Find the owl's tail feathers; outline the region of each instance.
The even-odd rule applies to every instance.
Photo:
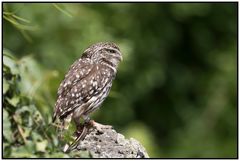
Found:
[[[52,118],[52,123],[54,123],[55,122],[57,117],[57,113],[55,112]]]

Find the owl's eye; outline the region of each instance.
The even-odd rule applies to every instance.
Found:
[[[111,53],[115,53],[115,50],[109,49],[108,51]]]

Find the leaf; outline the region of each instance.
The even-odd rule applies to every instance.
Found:
[[[6,80],[7,79],[3,78],[3,94],[7,94],[6,93],[9,89],[9,85]]]
[[[9,143],[5,142],[3,142],[3,149],[5,149],[8,145],[9,147]]]
[[[22,119],[20,115],[16,113],[13,115],[14,121],[18,124],[22,124]]]
[[[42,72],[39,65],[38,64],[31,55],[29,56],[25,56],[22,58],[19,61],[21,65],[19,66],[19,70],[22,77],[22,80],[20,84],[19,84],[20,89],[24,94],[28,95],[29,98],[33,97],[33,96],[38,88],[40,88],[45,78],[43,77],[44,73],[42,73]]]
[[[43,122],[43,118],[40,112],[39,111],[35,111],[33,115],[33,117],[34,121],[38,124],[42,124]]]
[[[6,158],[10,156],[11,152],[11,148],[8,146],[10,146],[9,143],[3,142],[3,157]]]
[[[20,99],[18,96],[16,96],[10,99],[9,98],[7,99],[9,103],[15,107],[17,107],[15,106],[19,103]]]
[[[48,142],[47,140],[42,140],[44,141],[36,142],[36,151],[41,152],[45,152],[46,150],[46,149]]]
[[[21,128],[25,131],[23,131],[23,136],[24,138],[28,138],[30,135],[30,133],[32,129],[31,128],[23,127]]]
[[[6,139],[8,142],[12,142],[12,137],[11,124],[9,120],[9,116],[8,112],[4,109],[3,110],[3,135]]]
[[[35,151],[35,149],[34,145],[32,141],[28,141],[26,145],[25,146],[15,147],[10,148],[12,149],[12,154],[11,152],[12,156],[10,157],[19,158],[32,158],[37,156],[33,155]]]
[[[28,152],[28,151],[25,147],[21,146],[22,147],[14,147],[10,149],[12,149],[11,156],[9,157],[18,158],[25,158],[23,157],[28,158],[32,157],[32,154]]]
[[[5,15],[3,15],[3,18],[8,21],[15,27],[18,29],[23,30],[36,30],[37,28],[37,26],[23,25],[25,24],[19,23],[16,19],[15,20],[13,16]]]
[[[50,157],[53,158],[70,158],[67,154],[58,152],[53,153]]]
[[[10,58],[11,59],[15,60],[15,58],[14,57],[8,49],[4,48],[3,51],[3,55]]]
[[[17,19],[26,23],[30,23],[30,21],[28,20],[13,14],[12,13],[12,17],[16,18]]]
[[[9,74],[10,72],[10,68],[4,64],[3,65],[3,77],[5,77],[5,74]]]
[[[61,8],[58,4],[54,3],[53,2],[53,6],[61,12],[66,15],[72,18],[73,17],[68,11]]]
[[[91,158],[91,156],[89,152],[90,151],[81,151],[76,153],[78,153],[78,156],[79,154],[81,158]],[[76,155],[76,154],[75,153],[75,155]]]
[[[18,74],[19,72],[18,67],[15,61],[12,56],[9,55],[11,55],[9,51],[5,50],[2,52],[4,53],[3,56],[3,64],[7,66],[11,69],[12,74]]]
[[[37,141],[41,141],[43,139],[41,135],[40,134],[36,132],[32,132],[32,139],[37,142]]]
[[[50,136],[52,140],[52,146],[56,147],[60,146],[59,145],[60,140],[56,137],[56,134],[51,133],[50,135],[52,136]]]
[[[34,110],[28,106],[22,106],[22,107],[17,109],[15,113],[15,115],[21,117],[21,124],[25,126],[28,126],[29,127],[33,125],[32,114],[33,114],[32,110]],[[22,105],[22,100],[21,103]]]
[[[16,111],[17,114],[20,114],[26,112],[31,113],[31,109],[27,106],[23,106],[17,110]]]

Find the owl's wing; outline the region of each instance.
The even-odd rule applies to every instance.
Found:
[[[78,115],[85,114],[87,114],[92,111],[99,106],[104,100],[107,96],[109,92],[112,85],[112,81],[114,77],[113,74],[115,73],[110,69],[105,67],[100,64],[98,64],[92,68],[92,70],[90,74],[76,85],[71,91],[72,95],[76,95],[75,101],[76,100],[75,104],[77,104],[79,108],[80,113],[79,111]]]
[[[104,87],[108,86],[111,87],[112,78],[112,74],[111,70],[104,68],[100,65],[93,65],[91,68],[90,72],[83,78],[73,85],[72,86],[71,90],[70,90],[66,93],[62,99],[62,105],[59,110],[59,116],[60,118],[64,118],[69,114],[76,108],[78,108],[78,113],[79,117],[82,114],[92,110],[101,104],[105,98],[108,94],[110,88],[108,89]]]
[[[64,79],[61,83],[58,89],[58,93],[57,91],[58,96],[64,96],[70,91],[72,87],[84,78],[88,76],[88,75],[91,71],[94,65],[88,60],[83,59],[79,59],[73,63],[70,68],[67,74],[66,74]]]
[[[69,107],[65,105],[66,101],[69,101],[69,96],[67,95],[71,94],[71,91],[73,87],[75,87],[77,83],[82,81],[81,80],[87,77],[92,70],[92,69],[94,66],[91,62],[91,61],[84,59],[78,59],[78,60],[74,62],[72,66],[70,68],[64,79],[61,83],[58,89],[57,95],[58,95],[57,101],[55,105],[54,113],[53,118],[53,123],[55,120],[57,115],[59,116],[66,110],[63,110]]]

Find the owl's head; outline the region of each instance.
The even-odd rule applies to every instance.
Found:
[[[85,50],[82,56],[82,58],[87,57],[85,58],[90,58],[93,62],[97,64],[100,63],[104,63],[113,67],[117,67],[118,65],[122,60],[122,55],[118,46],[115,44],[111,42],[99,42],[101,43],[97,43],[93,45],[92,45]]]

